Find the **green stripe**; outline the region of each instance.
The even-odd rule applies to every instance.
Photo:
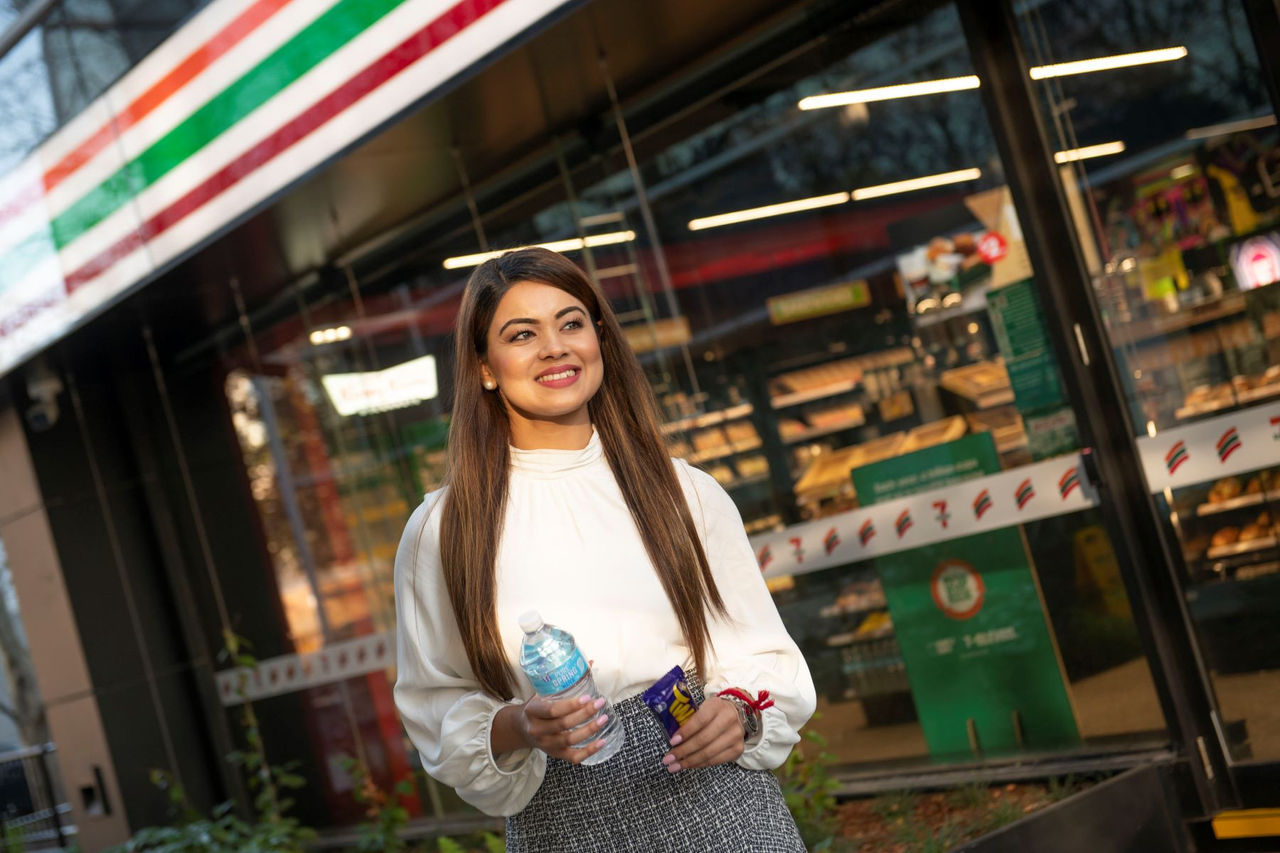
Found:
[[[53,220],[52,227],[56,247],[63,248],[212,141],[365,30],[405,0],[342,0],[213,98],[136,158],[81,198]]]

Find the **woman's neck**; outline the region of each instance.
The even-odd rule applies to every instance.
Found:
[[[580,450],[586,447],[590,441],[593,431],[592,424],[588,421],[582,423],[564,424],[542,421],[515,421],[511,422],[510,439],[512,446],[522,450],[552,449],[557,450]]]

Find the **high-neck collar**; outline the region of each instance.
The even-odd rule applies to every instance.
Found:
[[[556,477],[588,466],[603,458],[603,452],[598,433],[593,429],[588,443],[584,448],[576,450],[554,449],[522,449],[510,446],[511,467],[515,471],[542,477]]]

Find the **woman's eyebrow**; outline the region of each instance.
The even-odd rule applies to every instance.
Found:
[[[506,330],[506,328],[514,324],[521,324],[538,325],[538,320],[531,318],[512,318],[502,325],[499,331],[499,335]],[[557,312],[554,319],[559,319],[572,312],[576,311],[585,315],[585,310],[579,306],[569,306]]]
[[[505,331],[509,326],[517,324],[524,324],[537,325],[538,321],[532,318],[512,318],[502,325],[499,330],[499,334]]]

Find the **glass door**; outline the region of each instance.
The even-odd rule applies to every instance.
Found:
[[[1112,357],[1117,367],[1153,510],[1174,563],[1184,613],[1191,624],[1214,709],[1214,728],[1231,763],[1280,760],[1280,637],[1274,617],[1280,602],[1280,476],[1280,285],[1280,170],[1276,122],[1242,2],[1206,4],[1173,0],[1125,0],[1088,4],[1050,0],[1021,7],[1019,25],[1043,120],[1059,150],[1057,159]]]

